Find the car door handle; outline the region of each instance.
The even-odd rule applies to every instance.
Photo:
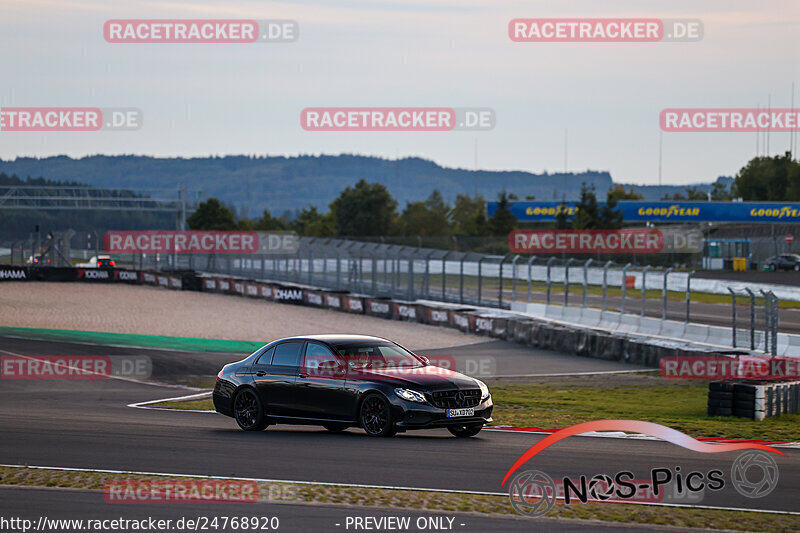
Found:
[[[298,377],[304,378],[308,378],[306,377],[310,376],[306,373],[302,373],[302,372],[298,374]]]
[[[259,377],[267,375],[266,374],[266,372],[262,370],[261,370],[257,372],[256,371],[256,376],[260,376]]]

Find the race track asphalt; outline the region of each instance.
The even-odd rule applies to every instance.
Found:
[[[137,409],[126,406],[131,403],[188,394],[187,390],[155,384],[109,379],[83,380],[5,380],[0,381],[0,463],[262,478],[496,492],[506,491],[499,483],[513,462],[529,447],[542,439],[542,435],[487,431],[472,439],[455,439],[443,430],[409,432],[392,439],[371,439],[355,428],[336,435],[315,427],[275,426],[257,434],[239,431],[233,420],[217,414]],[[632,470],[636,478],[647,478],[654,467],[681,468],[681,472],[721,470],[729,481],[731,464],[739,453],[702,454],[660,441],[592,437],[571,437],[542,452],[522,469],[539,469],[556,478]],[[154,375],[181,372],[202,374],[240,356],[220,354],[196,354],[0,338],[0,354],[38,355],[105,354],[113,358],[144,354],[153,360]],[[718,492],[705,492],[702,505],[800,511],[800,449],[784,449],[786,457],[775,457],[781,473],[777,488],[767,498],[753,499],[742,497],[729,486]],[[587,371],[603,361],[553,354],[496,342],[451,348],[453,354],[463,351],[469,356],[490,355],[513,361],[507,368],[520,369]]]

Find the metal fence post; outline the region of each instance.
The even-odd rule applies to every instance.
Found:
[[[464,296],[463,292],[464,286],[464,262],[466,257],[465,253],[461,258],[460,262],[459,279],[459,303],[464,304]]]
[[[642,319],[645,315],[646,301],[646,275],[652,266],[648,265],[644,267],[642,272],[641,305],[641,315]]]
[[[499,266],[498,287],[498,308],[502,309],[503,293],[503,266],[508,256],[504,256],[501,260]]]
[[[313,285],[313,277],[314,259],[313,250],[310,246],[309,248],[308,271],[308,275],[309,285]]]
[[[691,279],[695,272],[693,269],[692,271],[688,273],[687,280],[685,300],[686,304],[686,309],[685,322],[687,325],[690,321],[690,316],[691,284]]]
[[[429,260],[430,254],[434,252],[432,251],[425,255],[425,259],[424,285],[425,297],[427,300],[430,296],[429,290],[430,262]]]
[[[478,288],[477,301],[477,305],[481,306],[482,286],[482,263],[486,256],[482,256],[478,261]]]
[[[446,258],[451,254],[450,250],[443,255],[442,260],[442,278],[441,283],[442,281],[441,299],[443,302],[446,301]]]
[[[377,264],[378,266],[377,258],[375,252],[371,252],[371,279],[372,295],[377,297]]]
[[[605,312],[607,307],[607,275],[609,266],[614,262],[609,260],[604,264],[603,271],[602,297],[602,312]]]
[[[409,282],[408,293],[408,297],[409,301],[414,301],[414,261],[413,256],[408,261],[408,276]]]
[[[662,321],[666,320],[667,316],[667,309],[668,297],[667,299],[668,291],[668,276],[674,269],[670,267],[665,271],[664,276],[662,294],[663,303],[662,312]]]
[[[519,256],[515,255],[512,261],[512,293],[511,300],[512,302],[516,300],[517,280],[517,261],[519,260]]]
[[[555,259],[555,256],[548,259],[546,266],[546,305],[550,306],[551,298],[551,267],[552,263]]]
[[[755,294],[748,288],[743,289],[747,292],[750,298],[750,349],[755,351]]]
[[[391,296],[394,297],[396,293],[397,287],[397,280],[395,260],[393,257],[391,260],[392,273],[391,274]],[[399,255],[399,250],[398,253]]]
[[[337,249],[336,266],[336,287],[339,291],[341,288],[341,254]]]
[[[729,287],[727,289],[732,297],[732,347],[736,349],[736,294],[734,290]]]
[[[630,266],[631,268],[631,263],[627,263],[622,270],[621,296],[621,304],[620,313],[621,315],[625,313],[626,294],[627,278],[627,271]]]
[[[532,298],[532,263],[536,258],[535,254],[527,261],[528,273],[527,272],[528,278],[528,291],[527,302],[531,304]]]
[[[779,307],[778,305],[779,301],[772,291],[770,291],[772,298],[773,309],[772,320],[772,355],[774,358],[777,354],[777,342],[779,323]]]
[[[564,279],[564,307],[568,307],[569,285],[569,269],[570,265],[574,262],[574,258],[569,258],[565,264]]]
[[[584,309],[587,305],[588,281],[588,268],[593,261],[594,260],[590,258],[584,263],[583,268],[583,293],[582,306]]]
[[[765,316],[764,334],[765,340],[765,345],[764,350],[767,354],[770,352],[771,330],[771,303],[769,293],[761,289],[760,292],[764,298]]]

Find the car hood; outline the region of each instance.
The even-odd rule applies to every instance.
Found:
[[[351,377],[357,377],[361,379],[381,379],[394,382],[399,386],[411,386],[429,391],[433,390],[456,389],[474,389],[479,387],[475,379],[455,371],[431,365],[421,367],[409,368],[400,367],[377,369],[366,369],[351,371]]]

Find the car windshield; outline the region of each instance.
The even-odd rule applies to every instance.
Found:
[[[350,368],[361,369],[372,369],[376,370],[390,368],[415,368],[423,366],[420,360],[408,351],[397,345],[389,342],[372,341],[362,342],[344,343],[335,346],[337,353],[344,358]]]

